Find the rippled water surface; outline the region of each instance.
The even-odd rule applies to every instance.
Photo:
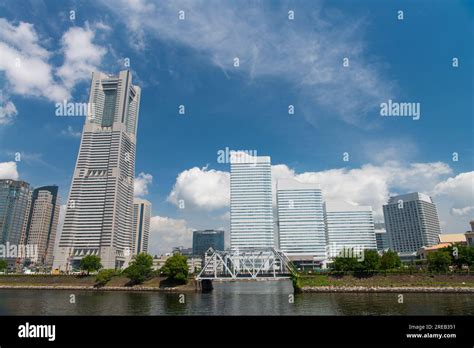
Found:
[[[184,293],[184,303],[180,303],[179,293],[148,292],[104,292],[53,290],[0,290],[0,315],[474,315],[474,294],[423,294],[405,293],[403,303],[398,303],[398,294],[390,293],[314,293],[294,294],[294,303],[291,303],[293,290],[290,281],[271,281],[269,282],[249,282],[215,283],[212,293]],[[76,304],[70,304],[70,294],[75,294]]]

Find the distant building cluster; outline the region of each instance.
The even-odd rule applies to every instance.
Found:
[[[414,258],[420,248],[437,245],[441,232],[436,206],[428,195],[417,192],[391,197],[383,207],[384,222],[374,222],[372,207],[356,205],[341,201],[325,201],[319,184],[303,183],[293,179],[281,179],[272,184],[271,175],[271,159],[267,156],[253,157],[242,152],[231,163],[231,250],[237,252],[255,248],[277,248],[285,253],[294,263],[303,268],[323,267],[343,250],[377,250],[381,252],[388,249],[396,251],[404,258]],[[272,187],[276,187],[276,217],[273,212],[272,201]],[[274,218],[276,218],[276,227],[274,230]]]

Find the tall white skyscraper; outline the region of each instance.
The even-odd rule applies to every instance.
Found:
[[[149,237],[150,230],[151,208],[151,203],[145,199],[135,198],[134,201],[133,227],[132,236],[132,252],[134,256],[142,252],[148,253]]]
[[[302,183],[293,179],[280,179],[277,183],[278,236],[279,244],[279,249],[284,252],[291,260],[304,262],[321,261],[326,258],[326,237],[323,212],[323,203],[322,192],[319,184]]]
[[[383,206],[384,218],[390,246],[393,250],[403,253],[414,253],[423,246],[431,246],[438,243],[438,236],[441,232],[439,220],[436,206],[428,195],[416,192],[397,196],[391,197],[386,205]]]
[[[130,260],[132,244],[133,195],[136,142],[136,133],[141,91],[139,87],[132,85],[132,74],[128,71],[121,71],[118,76],[112,76],[97,72],[93,72],[89,100],[89,113],[86,119],[68,201],[63,228],[53,267],[62,270],[69,270],[78,266],[81,259],[87,255],[99,255],[104,268],[111,269],[123,267]]]
[[[272,195],[271,161],[269,156],[251,156],[241,152],[232,153],[230,161],[231,163],[231,248],[233,251],[238,250],[242,251],[249,248],[257,248],[274,247]]]
[[[358,252],[368,249],[377,249],[374,227],[372,206],[358,206],[339,201],[329,202],[324,203],[324,216],[325,218],[329,257],[336,257],[342,249],[353,249]]]

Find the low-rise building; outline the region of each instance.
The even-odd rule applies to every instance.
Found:
[[[187,261],[189,273],[197,273],[201,270],[203,266],[202,265],[203,259],[199,257],[190,257],[192,258],[188,258]]]
[[[153,266],[152,266],[154,270],[160,270],[163,266],[167,260],[170,256],[169,254],[167,255],[162,255],[158,257],[156,255],[153,259]]]
[[[453,234],[439,234],[439,243],[448,243],[455,244],[453,243],[467,244],[466,239],[466,235],[463,233],[457,233]]]
[[[448,247],[452,245],[452,243],[441,243],[436,245],[427,247],[423,247],[418,250],[416,254],[418,258],[424,260],[425,258],[426,260],[429,253],[435,252]]]

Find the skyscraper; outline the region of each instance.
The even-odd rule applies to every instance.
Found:
[[[383,206],[385,224],[391,248],[397,252],[406,253],[414,253],[423,246],[431,246],[438,243],[438,236],[441,232],[439,220],[436,206],[428,195],[416,192],[390,198],[387,204]]]
[[[45,186],[34,189],[29,202],[27,213],[27,217],[24,225],[21,244],[26,244],[35,246],[37,251],[36,257],[29,260],[39,266],[52,267],[59,214],[60,207],[60,203],[57,186]]]
[[[89,98],[89,113],[84,125],[80,147],[70,191],[65,218],[57,255],[55,257],[54,268],[69,270],[78,266],[80,260],[87,255],[98,255],[104,267],[110,269],[123,267],[130,259],[132,244],[133,193],[136,144],[136,135],[141,91],[139,87],[132,84],[132,74],[128,71],[121,71],[117,77],[97,72],[93,72]]]
[[[378,251],[382,251],[390,248],[390,246],[388,238],[388,234],[386,232],[385,225],[386,224],[378,222],[380,223],[374,223],[375,232],[377,248]]]
[[[329,252],[329,257],[336,257],[342,249],[353,249],[358,252],[368,249],[376,250],[376,241],[374,229],[373,212],[371,206],[357,206],[341,201],[333,202],[329,201],[324,203],[324,212]]]
[[[132,236],[132,252],[134,256],[142,252],[148,253],[149,237],[150,230],[151,208],[151,203],[145,199],[135,198],[134,201],[133,227]]]
[[[243,250],[252,248],[274,247],[272,196],[271,161],[269,156],[251,156],[241,152],[236,152],[231,155],[231,247],[232,251],[239,250]]]
[[[0,244],[4,245],[8,243],[16,245],[20,244],[24,224],[27,213],[28,202],[30,197],[31,191],[30,185],[23,181],[19,181],[8,179],[0,179]]]
[[[203,256],[208,249],[212,247],[214,250],[223,251],[224,249],[224,231],[220,230],[202,230],[198,231],[193,231],[193,255],[198,256]]]
[[[279,245],[279,249],[287,254],[288,257],[294,261],[308,262],[312,262],[316,260],[320,261],[326,259],[326,237],[323,212],[323,203],[322,192],[319,184],[302,183],[293,179],[284,179],[277,182],[278,235]]]

